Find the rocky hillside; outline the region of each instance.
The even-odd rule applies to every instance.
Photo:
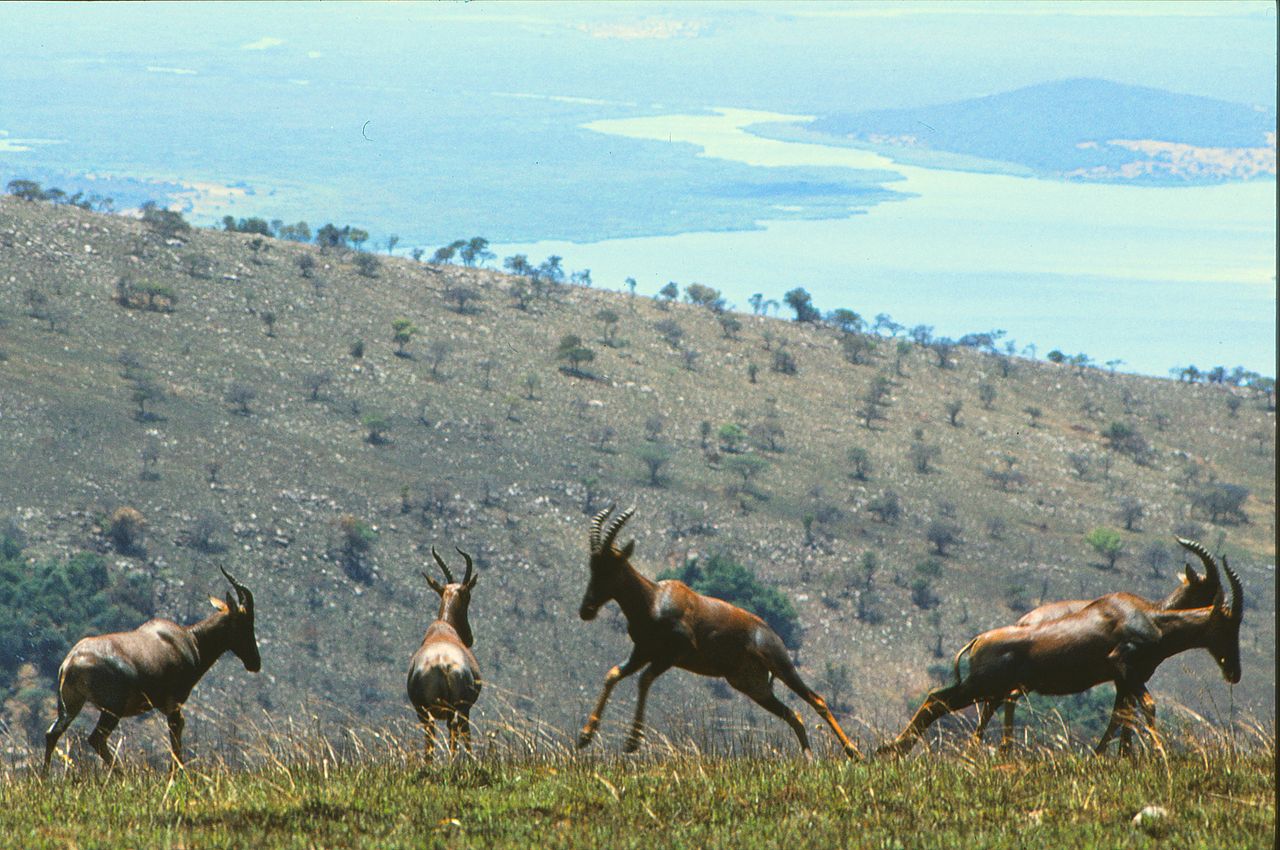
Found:
[[[1274,722],[1274,416],[1271,400],[1237,387],[1176,382],[841,332],[831,327],[742,314],[729,323],[707,308],[562,284],[540,287],[494,271],[380,258],[243,234],[198,230],[163,233],[135,219],[2,197],[0,217],[0,516],[33,565],[91,550],[105,555],[111,581],[146,578],[156,613],[184,621],[203,616],[223,564],[256,591],[263,674],[254,678],[227,660],[195,692],[191,733],[199,741],[200,717],[408,720],[403,674],[437,603],[418,570],[430,568],[430,547],[471,551],[481,573],[471,615],[487,687],[477,711],[481,724],[515,716],[568,730],[582,721],[607,669],[630,651],[621,616],[611,605],[593,624],[579,621],[590,513],[611,502],[636,505],[637,564],[651,575],[699,555],[724,553],[791,598],[801,627],[800,670],[838,704],[849,731],[869,742],[898,727],[960,646],[982,629],[1009,622],[1038,601],[1125,589],[1155,597],[1174,587],[1176,531],[1228,555],[1247,587],[1243,680],[1231,695],[1206,652],[1188,653],[1165,665],[1152,682],[1165,718],[1180,718],[1175,702],[1215,722],[1232,713]],[[664,733],[709,732],[726,741],[742,721],[783,734],[786,729],[716,684],[676,671],[656,686],[649,719]],[[0,682],[38,715],[52,717],[50,681]],[[1114,529],[1121,549],[1112,564],[1085,541],[1095,528]],[[122,507],[141,514],[142,532],[122,541],[110,526]],[[627,718],[635,689],[622,686],[607,720]],[[393,321],[413,323],[397,343]]]

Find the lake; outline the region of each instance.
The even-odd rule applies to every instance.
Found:
[[[838,218],[803,221],[769,219],[766,209],[754,230],[574,242],[547,241],[499,246],[501,257],[520,251],[535,259],[559,253],[571,268],[590,268],[596,285],[617,288],[627,276],[637,278],[639,291],[650,295],[669,280],[713,286],[743,309],[752,292],[776,299],[796,285],[808,289],[820,309],[848,307],[868,318],[885,311],[904,324],[933,324],[939,336],[1001,328],[1020,343],[1089,354],[1099,362],[1123,358],[1123,369],[1164,376],[1173,365],[1242,365],[1271,375],[1275,358],[1275,181],[1178,188],[1156,188],[1043,180],[990,173],[949,171],[898,164],[878,154],[851,148],[767,139],[748,131],[752,124],[805,120],[805,116],[722,108],[711,113],[600,120],[584,125],[592,131],[626,138],[697,146],[701,157],[758,167],[894,172],[902,178],[885,184],[900,196]]]

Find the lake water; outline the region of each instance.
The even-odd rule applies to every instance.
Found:
[[[713,286],[743,308],[752,292],[776,299],[796,285],[808,289],[820,309],[848,307],[868,318],[885,311],[904,324],[932,324],[940,336],[1001,328],[1020,343],[1087,353],[1100,362],[1123,358],[1125,369],[1164,376],[1173,365],[1238,365],[1272,375],[1275,361],[1275,181],[1180,188],[1155,188],[1066,182],[901,165],[874,153],[850,148],[763,138],[746,130],[754,123],[804,120],[804,116],[722,108],[711,114],[668,115],[595,121],[584,125],[595,132],[632,139],[696,145],[702,157],[760,167],[893,171],[903,178],[885,185],[904,196],[840,218],[811,221],[759,219],[756,230],[606,240],[584,243],[549,241],[500,246],[500,256],[522,251],[534,259],[559,253],[571,268],[590,268],[597,285],[616,289],[627,276],[637,278],[639,291],[650,295],[669,280]]]

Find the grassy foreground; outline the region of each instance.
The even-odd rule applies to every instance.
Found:
[[[30,848],[409,847],[1073,847],[1271,848],[1275,835],[1274,751],[1242,752],[1225,749],[1126,759],[1050,751],[1005,760],[983,751],[864,762],[708,758],[699,756],[491,759],[415,766],[411,760],[379,758],[345,763],[324,760],[243,770],[191,770],[171,780],[163,771],[130,767],[110,775],[86,763],[45,783],[33,777],[0,774],[0,846]],[[1148,832],[1130,822],[1148,805],[1164,806],[1169,815]]]

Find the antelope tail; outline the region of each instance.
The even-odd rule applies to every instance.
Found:
[[[956,684],[959,684],[961,680],[960,671],[960,664],[963,656],[971,650],[978,638],[975,637],[957,652],[954,661],[953,672]]]

